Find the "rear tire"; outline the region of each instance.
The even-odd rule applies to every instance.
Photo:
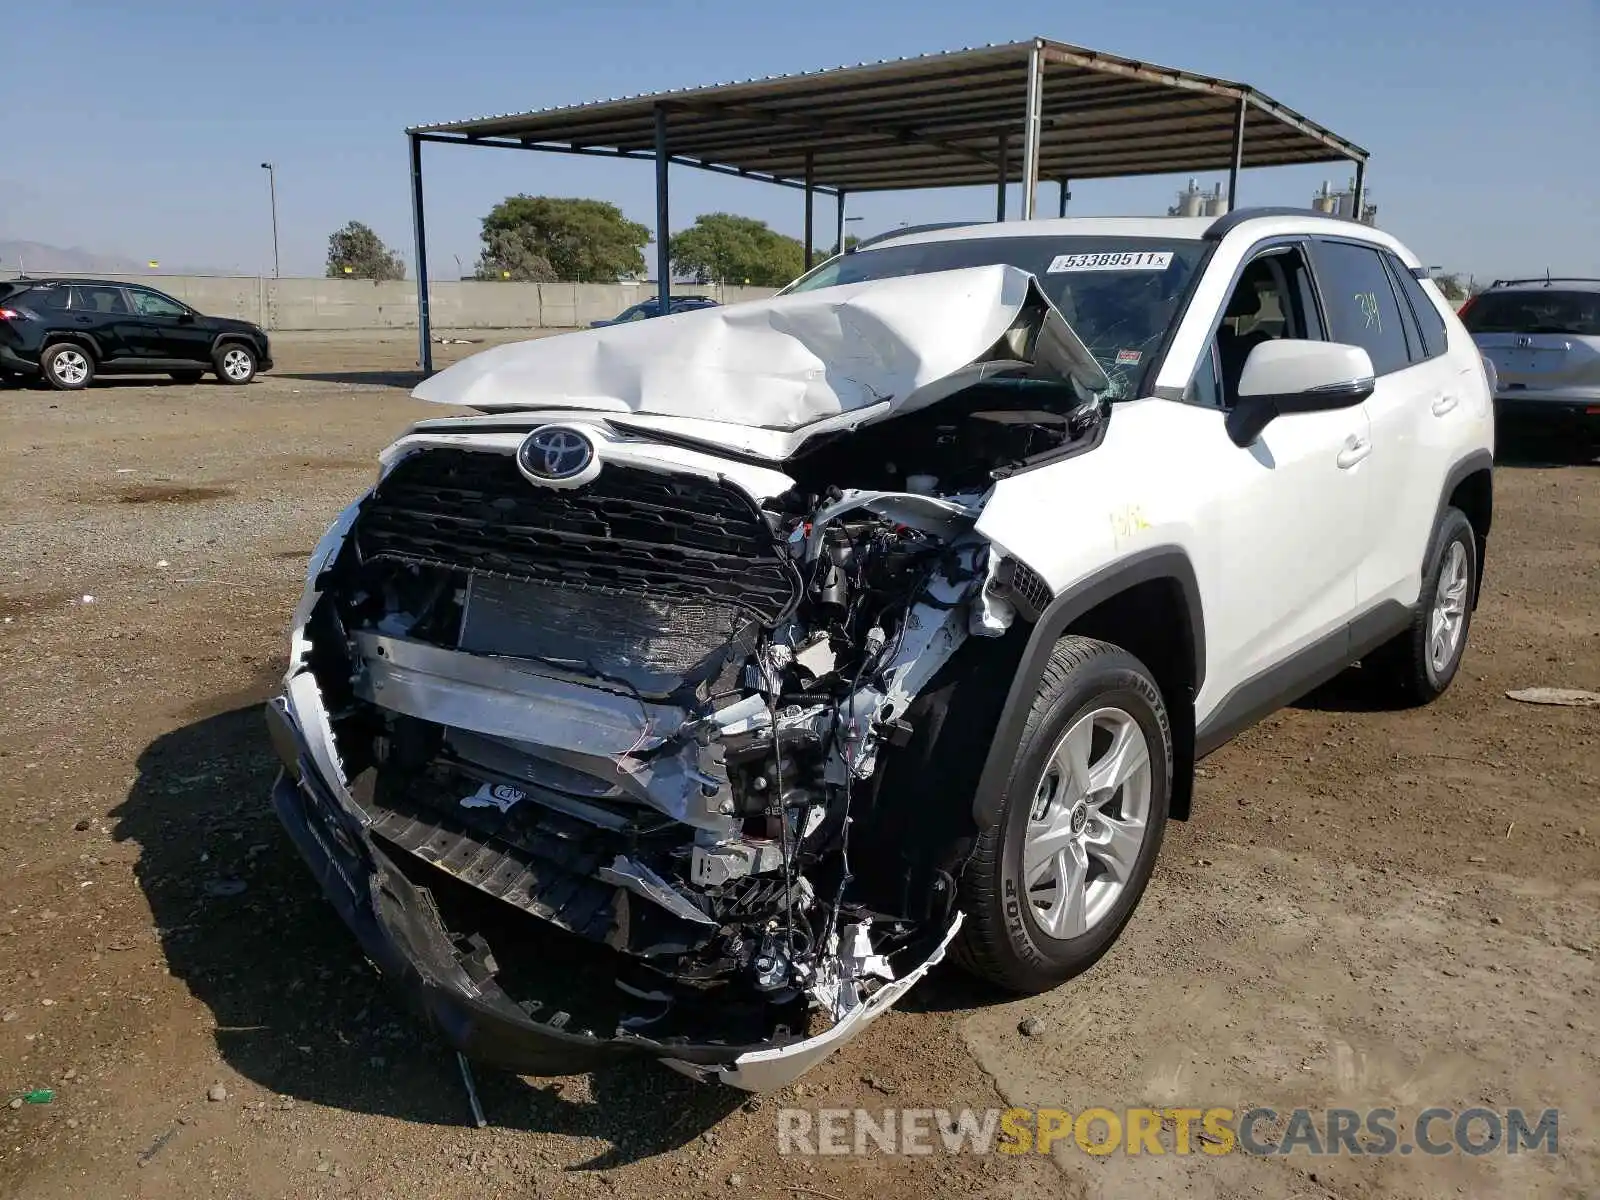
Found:
[[[1457,673],[1467,643],[1478,580],[1477,539],[1470,522],[1461,509],[1446,508],[1424,564],[1423,584],[1410,627],[1370,656],[1384,694],[1400,707],[1428,704],[1446,691]]]
[[[57,343],[46,348],[41,358],[41,376],[48,386],[57,390],[82,390],[92,383],[95,372],[94,360],[91,352],[81,345],[74,343]]]
[[[219,382],[229,385],[242,385],[250,383],[256,375],[258,361],[256,353],[252,348],[242,343],[228,342],[217,347],[213,357],[213,362]]]
[[[1171,795],[1173,738],[1163,698],[1147,667],[1117,645],[1078,636],[1066,636],[1054,646],[1033,702],[996,824],[980,832],[961,877],[961,900],[966,919],[952,953],[965,969],[1007,990],[1030,995],[1053,988],[1092,966],[1114,942],[1142,897],[1160,848]]]
[[[198,384],[202,379],[205,371],[198,369],[169,372],[170,378],[179,384]]]

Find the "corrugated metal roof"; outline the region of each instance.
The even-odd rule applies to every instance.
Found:
[[[1043,39],[530,111],[415,127],[407,131],[431,140],[639,158],[653,157],[657,108],[668,112],[669,150],[675,161],[793,184],[804,180],[808,155],[818,189],[858,191],[993,183],[998,179],[1001,138],[1007,139],[1007,178],[1020,180],[1029,55],[1037,44],[1044,58],[1040,179],[1071,179],[1228,169],[1240,98],[1248,101],[1242,166],[1252,167],[1366,158],[1368,152],[1248,86]]]

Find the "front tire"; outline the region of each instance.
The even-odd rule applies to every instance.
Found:
[[[218,379],[227,385],[243,385],[252,382],[257,370],[257,357],[255,351],[241,343],[231,342],[220,345],[215,352],[213,359]]]
[[[1424,564],[1423,584],[1410,628],[1385,645],[1372,657],[1382,686],[1394,703],[1407,707],[1429,703],[1444,693],[1457,674],[1468,637],[1478,578],[1477,539],[1469,520],[1460,509],[1446,508]]]
[[[1054,646],[1030,711],[996,824],[980,833],[963,872],[961,890],[966,919],[954,956],[967,970],[1010,991],[1027,994],[1048,990],[1086,970],[1110,948],[1142,897],[1160,848],[1170,801],[1173,743],[1164,700],[1148,669],[1135,657],[1110,643],[1069,635]]]
[[[94,361],[90,352],[82,346],[74,343],[58,343],[47,348],[41,358],[41,373],[44,380],[51,388],[58,390],[82,390],[92,383],[95,372]]]

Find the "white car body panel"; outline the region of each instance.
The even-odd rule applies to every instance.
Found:
[[[1109,565],[1153,547],[1174,546],[1187,552],[1196,576],[1205,618],[1205,683],[1196,701],[1196,720],[1203,721],[1233,687],[1347,620],[1354,602],[1360,534],[1349,513],[1360,501],[1360,481],[1335,465],[1342,442],[1366,428],[1360,408],[1302,415],[1270,425],[1256,446],[1243,451],[1228,439],[1220,412],[1151,398],[1117,406],[1103,444],[1093,452],[1000,481],[975,528],[1040,573],[1057,593]]]

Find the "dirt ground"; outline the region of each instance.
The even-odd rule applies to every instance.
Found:
[[[1579,1197],[1600,1194],[1600,975],[1600,711],[1522,705],[1504,695],[1524,685],[1600,687],[1600,467],[1521,461],[1500,469],[1486,589],[1461,677],[1436,706],[1403,713],[1373,711],[1347,679],[1269,720],[1205,762],[1191,822],[1171,826],[1150,892],[1116,948],[1089,974],[1044,997],[1002,1000],[945,969],[793,1090],[759,1099],[694,1084],[649,1064],[560,1079],[480,1078],[490,1129],[472,1129],[454,1060],[388,996],[277,827],[266,800],[275,765],[258,711],[282,670],[285,633],[307,553],[329,518],[373,478],[375,452],[425,408],[405,395],[416,347],[401,336],[385,343],[280,339],[278,371],[247,388],[122,383],[78,395],[0,391],[0,1196],[28,1197],[823,1196]],[[1067,1141],[1051,1155],[779,1157],[777,1109],[1142,1105],[1560,1109],[1559,1153],[1373,1157],[1089,1156]],[[35,1087],[55,1090],[50,1104],[5,1105]]]

